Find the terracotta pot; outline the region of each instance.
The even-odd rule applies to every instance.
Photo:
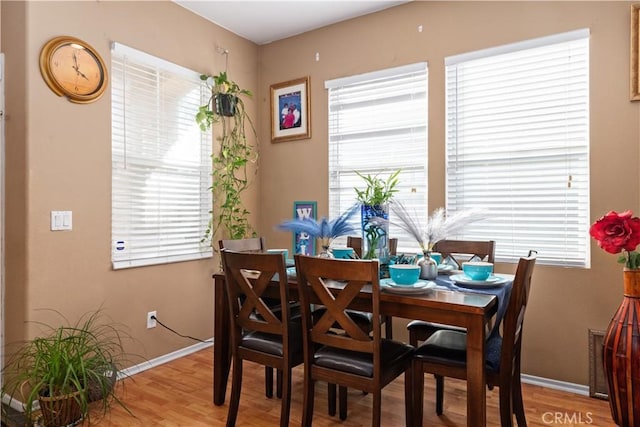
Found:
[[[609,400],[612,417],[616,424],[623,427],[632,426],[640,427],[640,269],[624,270],[624,292],[623,301],[612,319],[606,332],[603,344],[603,364],[609,390]]]

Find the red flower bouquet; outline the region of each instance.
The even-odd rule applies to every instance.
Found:
[[[618,263],[624,263],[626,268],[632,269],[636,269],[640,268],[640,253],[635,251],[640,242],[640,218],[632,216],[632,211],[629,210],[619,213],[611,211],[596,221],[591,227],[589,233],[597,242],[599,247],[610,253],[614,254],[623,253],[618,259]]]

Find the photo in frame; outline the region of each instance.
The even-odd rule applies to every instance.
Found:
[[[639,43],[640,32],[639,28],[640,24],[640,4],[631,5],[630,50],[630,101],[640,101],[640,41]]]
[[[281,142],[311,138],[310,105],[309,76],[281,83],[275,84],[270,86],[271,100],[271,142]]]
[[[313,238],[306,233],[293,233],[293,254],[300,254],[312,256],[315,255],[315,238]],[[294,201],[293,208],[293,218],[296,219],[305,219],[303,218],[317,219],[317,203],[314,201]]]

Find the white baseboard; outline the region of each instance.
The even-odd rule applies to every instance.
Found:
[[[213,346],[213,339],[212,339],[205,342],[196,344],[158,357],[134,366],[122,370],[119,378],[131,376],[180,358],[196,352]]]
[[[521,379],[523,383],[540,386],[543,387],[567,392],[582,395],[589,396],[589,386],[551,379],[540,377],[525,374],[521,374]]]

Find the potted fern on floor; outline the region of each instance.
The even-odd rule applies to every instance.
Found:
[[[59,327],[37,322],[45,331],[35,338],[19,345],[3,369],[3,375],[6,380],[2,392],[22,402],[27,420],[34,421],[37,402],[40,412],[41,424],[47,427],[57,427],[73,425],[84,419],[91,423],[89,405],[96,400],[92,408],[106,415],[114,401],[131,413],[123,402],[115,394],[115,378],[125,359],[123,339],[129,336],[114,323],[105,317],[100,310],[82,316],[78,322],[71,324],[61,315],[65,323]]]

